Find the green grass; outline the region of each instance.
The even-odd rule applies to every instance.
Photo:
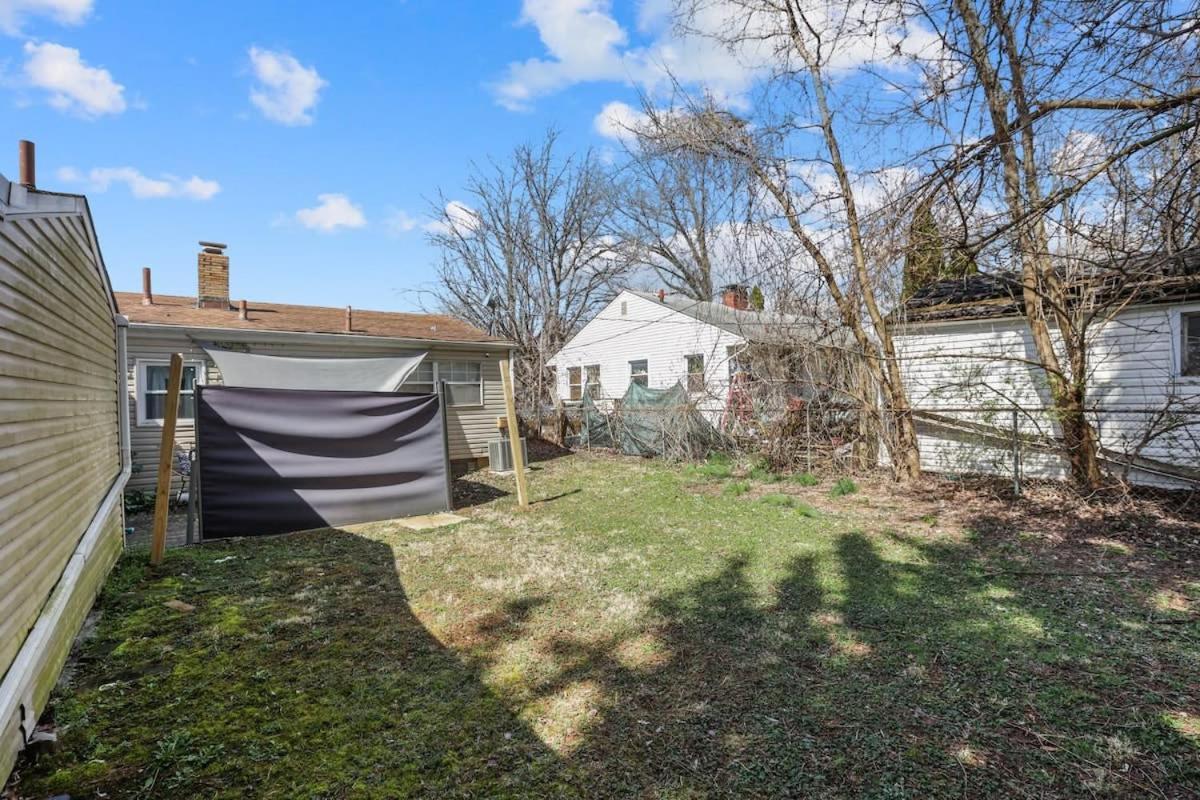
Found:
[[[820,483],[820,479],[812,473],[805,472],[792,476],[791,480],[797,484],[802,486],[809,487],[815,486]]]
[[[684,468],[684,474],[697,478],[711,480],[723,480],[732,477],[733,471],[733,464],[727,455],[717,452],[710,455],[703,464],[689,465]]]
[[[782,477],[771,469],[769,465],[765,460],[759,459],[752,464],[747,476],[756,482],[769,483],[776,483],[782,480]]]
[[[750,483],[746,481],[734,481],[727,484],[723,490],[723,494],[727,496],[736,497],[740,496],[750,491],[751,487]]]
[[[20,767],[20,795],[130,798],[883,797],[1186,797],[1200,784],[1200,623],[1167,609],[1200,591],[1192,563],[1148,546],[1126,555],[1079,542],[1031,541],[981,518],[979,532],[958,528],[944,515],[935,530],[908,510],[884,511],[886,497],[869,505],[774,508],[695,484],[680,468],[639,459],[569,457],[543,463],[529,481],[536,504],[520,512],[510,495],[464,511],[467,523],[419,533],[389,523],[169,551],[161,569],[149,569],[144,551],[127,552],[102,592],[95,635],[81,644],[69,684],[52,698],[62,750]],[[1037,575],[1058,555],[1080,559],[1082,576]],[[469,479],[511,492],[511,480],[476,474]],[[162,605],[173,598],[196,606],[185,615]],[[1147,622],[1174,613],[1179,624]]]
[[[796,501],[792,496],[785,494],[774,493],[776,494],[766,494],[758,499],[761,504],[778,507],[789,508],[793,507]]]
[[[830,496],[835,498],[852,494],[858,492],[859,488],[855,481],[849,478],[839,478],[830,489]]]

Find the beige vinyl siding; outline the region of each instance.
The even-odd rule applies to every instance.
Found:
[[[9,217],[0,222],[0,487],[0,673],[6,672],[50,597],[79,541],[120,473],[116,331],[108,288],[94,259],[85,219],[79,215]],[[59,587],[72,593],[68,615],[56,631],[52,648],[38,655],[37,707],[43,704],[90,602],[121,547],[122,523],[119,506],[104,523],[104,535],[95,560],[86,565],[87,586]],[[5,748],[0,765],[6,771],[12,754]]]
[[[171,330],[134,324],[130,326],[128,338],[128,378],[130,390],[131,442],[135,472],[129,482],[130,489],[153,490],[161,437],[161,426],[154,423],[137,425],[137,404],[136,365],[139,360],[166,362],[172,353],[180,352],[186,361],[204,361],[206,384],[221,384],[220,373],[197,342],[218,342],[224,346],[246,345],[253,353],[295,357],[364,357],[421,351],[421,346],[398,346],[394,343],[357,336],[347,343],[322,341],[301,334],[287,341],[287,334],[277,334],[277,341],[247,341],[230,330],[229,336],[192,334],[185,329]],[[508,357],[506,351],[471,351],[431,347],[428,358],[434,361],[467,361],[481,363],[484,405],[475,407],[449,407],[446,413],[451,460],[486,457],[488,440],[496,437],[495,417],[505,414],[498,360]],[[185,452],[194,445],[193,429],[190,421],[181,421],[177,434],[177,447]]]

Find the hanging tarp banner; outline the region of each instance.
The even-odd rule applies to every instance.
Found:
[[[399,356],[360,358],[316,358],[281,356],[224,350],[213,344],[200,343],[220,371],[223,385],[253,388],[385,392],[395,392],[427,355],[423,352]]]
[[[357,523],[449,510],[449,463],[439,395],[261,389],[209,386],[197,388],[196,438],[202,539],[269,534]]]

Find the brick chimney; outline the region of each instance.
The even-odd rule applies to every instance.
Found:
[[[197,307],[230,310],[229,273],[229,259],[225,252],[227,245],[220,243],[201,241],[199,243],[202,249],[198,256],[198,290]]]
[[[749,307],[749,292],[745,286],[738,284],[731,284],[722,288],[721,299],[722,304],[728,307],[739,310],[747,310]]]

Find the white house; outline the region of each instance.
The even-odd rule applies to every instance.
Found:
[[[780,342],[809,333],[810,327],[795,316],[750,310],[746,288],[735,285],[723,289],[720,302],[700,301],[675,294],[623,290],[548,362],[555,371],[558,397],[568,402],[581,400],[586,394],[602,407],[622,397],[632,381],[651,388],[664,389],[683,381],[701,412],[717,425],[728,401],[732,375],[740,369],[739,355],[753,342]]]
[[[1050,445],[1060,433],[1054,421],[1048,390],[1025,319],[1021,316],[1020,293],[1011,276],[978,276],[938,284],[916,293],[897,312],[896,346],[911,404],[916,410],[923,468],[934,472],[1012,474],[1012,408],[1018,407],[1018,430],[1023,438],[1022,471],[1028,477],[1064,478],[1069,472],[1065,459]],[[1200,302],[1200,250],[1193,250],[1137,269],[1148,276],[1126,285],[1119,294],[1104,301],[1090,329],[1088,407],[1099,432],[1105,468],[1136,483],[1168,487],[1195,486],[1200,480]]]

